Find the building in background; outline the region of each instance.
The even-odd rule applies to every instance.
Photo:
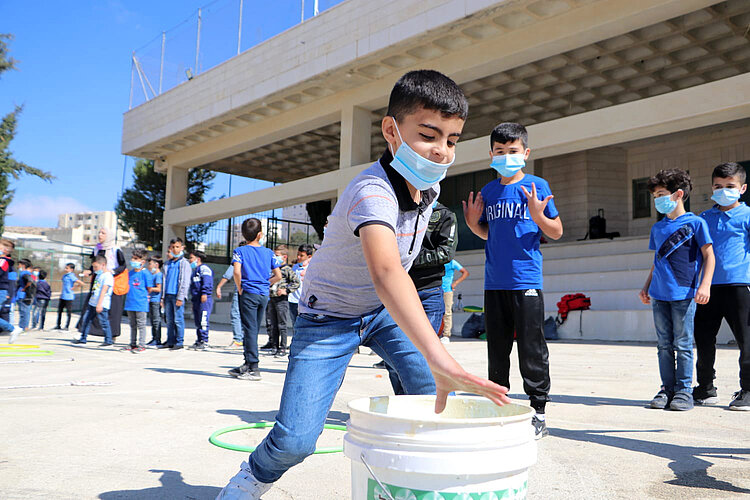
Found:
[[[58,228],[46,231],[46,236],[51,240],[61,241],[81,245],[95,245],[98,241],[98,233],[101,228],[107,228],[117,235],[117,246],[126,247],[133,240],[133,235],[117,227],[117,217],[115,211],[100,211],[96,212],[67,213],[58,215]]]

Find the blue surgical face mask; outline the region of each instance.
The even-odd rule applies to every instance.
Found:
[[[33,276],[37,277],[39,276],[39,272],[37,271],[33,271]]]
[[[492,161],[490,166],[504,177],[512,177],[525,166],[525,154],[521,153],[522,154],[517,154],[497,155],[492,157]]]
[[[170,255],[175,259],[177,259],[183,256],[184,254],[184,252],[183,251],[179,252],[181,253],[175,254],[171,252],[170,251]]]
[[[131,260],[130,263],[131,268],[136,269],[138,269],[142,267],[142,262],[136,261]]]
[[[96,271],[95,270],[95,274],[98,276],[101,275],[103,271],[100,269]]]
[[[196,269],[198,266],[198,265],[197,261],[193,261],[189,263],[192,269]]]
[[[731,206],[739,200],[741,195],[739,189],[733,188],[723,188],[714,190],[711,199],[717,203],[721,206]]]
[[[423,191],[431,188],[444,179],[447,173],[447,169],[452,165],[455,159],[448,163],[437,163],[425,158],[411,148],[403,139],[400,134],[395,118],[393,118],[394,124],[401,143],[401,144],[394,154],[389,143],[393,158],[391,165],[403,178],[418,190]]]
[[[676,209],[678,202],[671,199],[671,195],[665,195],[654,199],[656,210],[660,213],[665,215],[670,213]]]

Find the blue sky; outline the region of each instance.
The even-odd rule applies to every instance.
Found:
[[[57,178],[49,183],[28,176],[14,182],[15,198],[8,211],[6,225],[56,226],[58,212],[112,209],[121,190],[125,165],[125,187],[131,185],[133,160],[120,155],[122,114],[128,109],[131,71],[130,58],[131,51],[142,47],[143,64],[153,86],[158,86],[158,65],[149,62],[160,52],[160,32],[180,25],[168,33],[167,61],[172,69],[164,81],[176,81],[184,71],[183,63],[194,67],[195,17],[198,7],[205,7],[201,40],[203,70],[236,52],[236,25],[232,26],[240,0],[80,0],[72,2],[45,0],[36,1],[4,1],[0,6],[0,33],[10,33],[16,36],[10,47],[11,56],[18,61],[18,70],[4,73],[0,78],[0,116],[10,112],[17,103],[24,107],[11,148],[16,159],[52,173]],[[276,0],[272,2],[244,0],[242,51],[299,21],[301,0]],[[232,195],[262,187],[262,183],[234,177]],[[227,193],[229,176],[218,176],[211,197]],[[342,0],[320,0],[321,11]],[[313,0],[305,0],[306,17],[312,16]],[[135,104],[142,101],[142,91],[138,85],[134,90]]]

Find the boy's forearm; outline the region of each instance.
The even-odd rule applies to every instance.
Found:
[[[552,219],[550,219],[543,213],[539,215],[531,215],[532,219],[539,227],[546,236],[554,240],[557,240],[561,238],[563,234],[563,228],[562,223],[559,217]]]
[[[701,283],[701,286],[710,287],[712,283],[712,280],[715,268],[715,256],[711,247],[708,247],[707,250],[702,250],[704,259],[703,271],[703,275]]]
[[[483,223],[479,222],[473,224],[469,224],[467,221],[467,224],[472,232],[477,236],[484,240],[488,240],[488,227],[487,223]]]
[[[654,266],[652,265],[643,288],[643,290],[647,290],[651,287],[650,286],[652,279],[654,268]]]
[[[235,262],[233,276],[235,285],[236,285],[238,291],[242,291],[241,280],[241,268],[239,264]]]
[[[99,296],[99,298],[97,302],[97,307],[103,306],[104,299],[109,288],[109,286],[108,285],[104,285]]]

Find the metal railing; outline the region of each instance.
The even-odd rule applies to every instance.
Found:
[[[271,3],[257,0],[214,0],[177,25],[165,31],[140,48],[132,51],[129,109],[144,103],[170,89],[264,41],[343,1],[339,0],[290,0],[275,0]]]

